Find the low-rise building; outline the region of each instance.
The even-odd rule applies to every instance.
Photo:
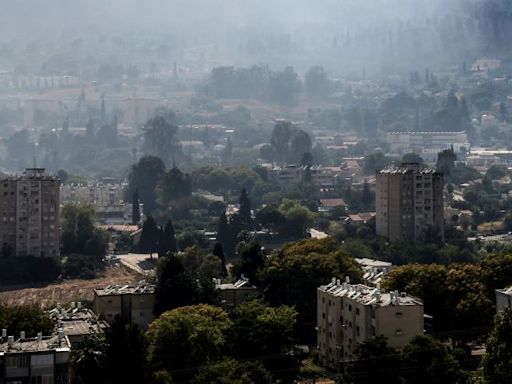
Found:
[[[41,383],[42,384],[69,384],[69,376],[70,342],[61,330],[58,335],[44,337],[40,334],[34,338],[26,338],[22,331],[19,339],[15,340],[14,336],[7,336],[7,331],[2,329],[2,336],[0,339],[0,383],[23,384]]]
[[[383,278],[393,267],[392,263],[384,261],[367,258],[355,258],[355,261],[360,265],[364,272],[363,278],[366,283],[372,286],[379,287],[381,282]]]
[[[154,319],[153,311],[155,303],[155,286],[142,281],[135,285],[126,285],[122,286],[116,285],[110,285],[103,289],[94,289],[93,310],[101,319],[111,323],[118,317],[131,324],[137,325],[140,329],[145,329]]]
[[[105,321],[99,320],[97,315],[90,309],[83,307],[81,302],[76,303],[72,302],[70,307],[66,308],[59,306],[47,312],[50,318],[56,322],[58,329],[62,329],[69,341],[71,346],[74,346],[82,341],[86,336],[97,336],[102,335],[109,326]]]
[[[462,131],[458,132],[388,132],[386,135],[386,141],[392,154],[403,155],[409,153],[415,153],[422,157],[425,161],[429,161],[433,162],[437,160],[438,153],[451,148],[456,153],[461,153],[470,149],[470,144],[466,132]]]
[[[219,297],[222,307],[226,310],[231,310],[238,305],[248,301],[260,297],[256,287],[250,284],[248,279],[242,276],[239,280],[234,283],[222,283],[220,279],[214,279],[215,289],[219,291]]]
[[[502,289],[498,289],[495,291],[496,297],[496,309],[498,313],[506,308],[512,308],[512,286],[510,286],[510,287]]]
[[[376,336],[385,336],[390,347],[401,348],[407,344],[411,338],[424,333],[424,313],[422,301],[405,293],[391,292],[383,292],[377,288],[359,284],[342,283],[334,278],[330,283],[317,289],[317,346],[321,365],[333,369],[337,369],[340,362],[349,361],[354,358],[354,352],[359,344]]]

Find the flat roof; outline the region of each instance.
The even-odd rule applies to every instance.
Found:
[[[155,285],[151,284],[146,284],[144,281],[136,285],[109,285],[102,289],[95,289],[94,291],[96,295],[101,296],[121,295],[130,294],[155,294]]]
[[[333,281],[327,285],[319,287],[318,290],[329,294],[335,297],[345,297],[353,300],[363,305],[372,305],[380,307],[393,305],[398,306],[412,306],[423,305],[423,302],[418,298],[402,293],[396,291],[388,292],[382,292],[379,288],[371,287],[361,284],[340,283],[340,280],[333,279]]]
[[[27,338],[23,340],[19,339],[14,342],[10,348],[6,339],[0,342],[0,353],[8,354],[13,353],[42,352],[46,352],[58,350],[69,350],[70,348],[69,340],[65,337],[59,341],[59,335],[54,335],[50,336],[43,337],[41,341],[36,338]]]

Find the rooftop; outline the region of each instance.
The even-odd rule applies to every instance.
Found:
[[[390,166],[383,169],[378,172],[380,174],[406,174],[410,173],[419,174],[438,174],[437,170],[430,168],[421,168],[418,163],[403,163],[400,167],[394,166]]]
[[[9,346],[9,342],[5,339],[0,338],[0,354],[9,353],[43,352],[55,350],[56,351],[62,351],[69,350],[70,348],[69,340],[65,337],[59,339],[59,335],[53,335],[53,336],[19,339],[13,342],[11,346]]]
[[[242,276],[239,280],[234,283],[221,283],[221,279],[214,279],[214,281],[216,289],[223,290],[248,289],[249,288],[253,289],[257,288],[255,287],[249,283],[249,279],[246,278]]]
[[[419,299],[404,293],[399,293],[398,291],[386,292],[382,292],[379,288],[371,287],[361,284],[356,284],[354,285],[346,282],[342,283],[334,277],[331,282],[327,285],[319,287],[318,290],[329,294],[336,297],[346,297],[364,305],[371,305],[377,307],[387,306],[391,305],[398,306],[410,306],[423,305],[423,302]]]
[[[101,296],[119,295],[136,294],[153,294],[155,291],[155,285],[151,284],[147,284],[144,280],[135,285],[109,285],[102,289],[95,289],[94,291],[96,295]]]
[[[0,181],[9,181],[32,180],[38,180],[55,181],[59,181],[59,178],[56,176],[50,175],[45,172],[45,168],[27,168],[20,176],[20,174],[4,176],[0,178]]]
[[[355,261],[362,266],[377,268],[387,268],[392,267],[392,263],[390,262],[383,261],[367,258],[355,258]]]

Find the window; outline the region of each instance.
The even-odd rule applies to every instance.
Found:
[[[351,311],[352,311],[352,306],[350,303],[348,306],[348,310]]]
[[[358,308],[356,308],[356,315],[359,315],[360,313],[360,309]]]
[[[395,333],[398,337],[399,336],[403,335],[403,331],[401,329],[397,329]]]
[[[403,315],[403,313],[401,312],[396,312],[395,315],[397,318],[401,318]]]
[[[360,336],[360,327],[358,326],[357,325],[356,330],[357,336]]]

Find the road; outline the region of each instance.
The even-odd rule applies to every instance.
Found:
[[[144,275],[154,275],[156,267],[156,264],[158,257],[156,253],[151,257],[149,254],[140,254],[131,253],[127,254],[114,255],[122,264],[136,272],[140,273]]]

